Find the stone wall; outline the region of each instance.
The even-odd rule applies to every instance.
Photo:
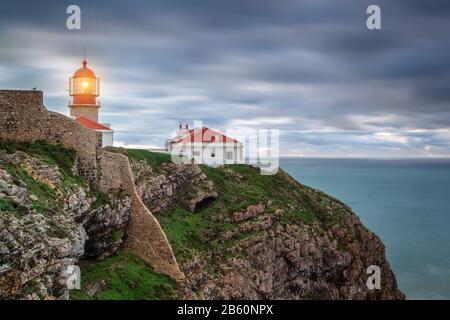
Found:
[[[43,105],[43,93],[39,91],[22,91],[0,90],[0,140],[28,141],[45,140],[53,144],[60,144],[74,149],[77,153],[77,161],[76,168],[79,174],[85,177],[91,186],[112,194],[123,191],[129,195],[132,199],[131,217],[126,246],[152,266],[156,272],[167,274],[177,280],[181,280],[185,277],[180,271],[170,245],[158,222],[144,204],[137,194],[128,158],[122,155],[105,151],[101,147],[101,134],[87,129],[77,123],[70,118],[58,113],[48,111]]]
[[[28,141],[45,140],[53,144],[60,144],[72,148],[77,151],[78,159],[77,167],[80,175],[84,176],[91,184],[95,184],[97,180],[97,171],[96,150],[101,144],[101,134],[90,130],[86,129],[68,117],[58,113],[47,111],[43,104],[43,93],[40,91],[8,91],[0,90],[0,139]]]
[[[127,239],[125,245],[127,249],[139,256],[145,261],[151,265],[156,272],[167,274],[178,281],[184,280],[184,275],[180,270],[169,243],[158,221],[144,204],[138,194],[135,184],[128,157],[121,154],[108,152],[100,148],[97,154],[98,164],[101,174],[99,177],[99,188],[107,192],[112,193],[125,190],[132,199],[131,216],[130,223],[127,232]]]

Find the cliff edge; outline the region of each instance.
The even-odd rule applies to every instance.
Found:
[[[42,92],[0,91],[0,299],[152,299],[169,298],[208,299],[404,299],[385,255],[385,248],[380,239],[364,226],[348,206],[321,192],[300,184],[283,171],[273,176],[262,176],[257,168],[244,165],[233,165],[216,168],[196,165],[174,165],[168,155],[120,148],[100,149],[97,134],[83,128],[67,117],[47,111],[42,105]],[[82,289],[69,291],[67,287],[67,267],[81,266]],[[377,265],[381,272],[381,288],[372,290],[367,287],[367,267]]]
[[[398,289],[395,277],[386,258],[384,245],[376,235],[365,227],[348,206],[333,197],[299,183],[282,170],[273,176],[263,176],[257,168],[246,165],[232,165],[216,168],[194,165],[179,166],[171,163],[168,155],[155,154],[148,151],[116,149],[129,157],[138,192],[144,202],[151,208],[167,236],[186,279],[183,288],[184,297],[204,299],[403,299],[405,295]],[[379,266],[381,273],[381,289],[369,290],[366,283],[369,276],[366,272],[370,265]]]

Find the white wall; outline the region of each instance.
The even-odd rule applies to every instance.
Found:
[[[102,131],[102,147],[111,146],[113,146],[113,131]]]
[[[182,154],[195,159],[199,163],[211,164],[218,163],[216,164],[227,163],[231,164],[234,163],[243,163],[243,144],[227,143],[222,143],[214,142],[212,143],[194,143],[176,144],[171,147],[175,150],[178,154],[180,150]],[[233,158],[227,159],[227,152],[231,152]],[[214,157],[211,155],[214,153]]]

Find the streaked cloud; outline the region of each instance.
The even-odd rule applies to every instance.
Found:
[[[364,0],[333,1],[329,0],[287,0],[282,3],[267,0],[227,1],[176,1],[172,0],[136,1],[76,1],[82,9],[82,32],[65,30],[65,10],[68,3],[46,1],[36,2],[2,0],[0,15],[0,89],[29,89],[37,86],[45,92],[45,103],[47,108],[68,114],[67,101],[68,76],[80,65],[83,47],[87,46],[89,64],[101,79],[102,121],[110,123],[116,130],[116,140],[120,145],[150,147],[161,146],[180,121],[192,123],[201,119],[205,126],[225,130],[231,127],[242,131],[261,128],[281,130],[280,152],[286,155],[396,157],[437,157],[450,156],[450,39],[450,2],[442,0],[427,2],[416,0],[379,0],[383,17],[383,30],[372,32],[365,29],[365,8],[372,2]]]

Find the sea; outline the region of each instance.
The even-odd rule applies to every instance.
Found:
[[[420,159],[384,160],[374,159],[282,158],[279,163],[281,167],[302,184],[318,189],[337,198],[350,206],[366,226],[379,236],[384,243],[389,263],[396,276],[399,288],[405,293],[407,299],[450,299],[450,159]]]

